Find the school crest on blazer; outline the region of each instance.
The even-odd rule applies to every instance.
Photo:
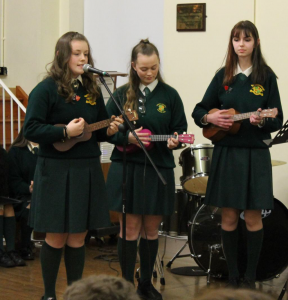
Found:
[[[86,98],[86,103],[90,104],[91,105],[96,105],[96,99],[93,99],[90,94],[87,94],[83,96]]]
[[[262,96],[265,94],[263,93],[265,90],[262,85],[258,84],[251,84],[252,88],[250,91],[252,93],[253,93],[258,96],[258,95]]]
[[[156,106],[158,107],[157,111],[158,109],[158,112],[162,113],[166,113],[165,109],[166,107],[166,105],[162,103],[158,103]]]

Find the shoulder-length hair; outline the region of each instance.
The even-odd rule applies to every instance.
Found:
[[[78,41],[83,41],[87,43],[89,52],[88,53],[88,64],[95,66],[91,54],[91,49],[88,41],[85,36],[77,32],[71,32],[66,33],[60,37],[56,44],[54,58],[48,71],[48,76],[54,79],[57,84],[58,88],[58,94],[66,98],[66,102],[72,102],[74,91],[71,82],[72,77],[72,73],[69,67],[69,61],[72,53],[71,42],[75,40]],[[83,73],[82,76],[83,84],[89,94],[95,99],[100,95],[97,85],[96,81],[93,77],[93,73]]]
[[[223,85],[229,85],[233,82],[234,78],[234,73],[237,66],[238,61],[238,57],[234,50],[233,43],[233,37],[239,38],[239,37],[243,31],[245,37],[252,37],[254,41],[254,49],[252,55],[252,68],[251,79],[252,83],[264,84],[266,80],[268,71],[274,73],[272,69],[267,65],[265,60],[262,54],[261,49],[260,43],[258,43],[259,36],[258,31],[255,25],[251,22],[246,20],[247,21],[240,21],[232,28],[230,36],[229,41],[226,60],[225,67],[225,72],[224,76]]]
[[[150,43],[149,39],[143,39],[132,49],[130,66],[129,81],[128,85],[129,87],[126,94],[127,100],[124,106],[124,110],[131,109],[136,109],[137,107],[137,103],[136,101],[138,96],[140,82],[141,82],[139,77],[136,72],[132,66],[132,61],[136,66],[138,54],[140,53],[144,55],[150,56],[154,54],[156,54],[160,62],[159,52],[157,48],[154,44]],[[158,81],[164,82],[160,73],[160,68],[159,70],[156,79],[158,79]]]

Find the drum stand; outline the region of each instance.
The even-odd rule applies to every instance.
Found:
[[[171,269],[171,273],[179,275],[192,276],[205,276],[206,272],[201,268],[197,266],[190,266],[186,267],[182,267]],[[183,246],[180,249],[166,265],[167,268],[171,268],[172,263],[178,258],[190,257],[194,258],[196,256],[193,254],[185,254],[181,255],[182,251],[185,249],[188,244],[188,239]],[[196,205],[195,210],[196,212],[200,205],[201,196],[197,196],[193,195],[192,197],[196,197],[191,201],[195,201]],[[167,237],[177,239],[186,239],[186,237],[173,237],[169,235],[164,235],[165,237],[165,243],[164,252],[166,249],[166,241]],[[192,225],[191,224],[191,221],[189,221],[188,226]],[[197,257],[199,257],[202,255],[198,255]],[[162,258],[162,264],[163,262],[163,256]]]
[[[213,245],[209,246],[209,250],[210,254],[209,259],[209,266],[207,272],[205,272],[207,275],[207,285],[210,285],[211,271],[212,258],[214,253],[219,253],[219,249],[223,248],[222,247],[221,244],[215,244]]]

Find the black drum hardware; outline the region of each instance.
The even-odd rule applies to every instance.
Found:
[[[202,275],[207,276],[207,284],[209,284],[211,276],[217,278],[227,278],[228,272],[226,261],[221,242],[221,209],[216,207],[202,205],[205,195],[212,157],[213,145],[205,144],[193,146],[182,151],[180,155],[179,162],[182,167],[183,174],[180,178],[183,189],[180,186],[176,187],[174,212],[172,216],[164,218],[159,229],[159,235],[165,236],[165,241],[164,252],[161,263],[163,264],[163,258],[165,254],[166,246],[166,238],[182,239],[186,241],[184,245],[166,265],[169,269],[176,258],[187,257],[192,257],[199,267],[184,267],[171,269],[171,272],[181,275],[196,276]],[[288,265],[288,209],[278,200],[274,198],[274,210],[262,210],[262,215],[264,234],[263,244],[256,275],[256,281],[263,281],[278,278]],[[244,219],[244,212],[241,212],[238,224],[239,234],[239,250],[238,263],[240,274],[243,276],[246,269],[247,253],[246,236],[246,225]],[[180,255],[187,245],[189,246],[190,254]],[[285,293],[285,285],[283,289]]]

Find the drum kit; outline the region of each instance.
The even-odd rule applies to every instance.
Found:
[[[163,256],[164,258],[166,247],[166,237],[186,240],[185,244],[166,265],[169,269],[176,258],[187,257],[192,257],[199,267],[184,267],[171,269],[171,272],[182,275],[203,275],[207,276],[207,284],[210,284],[210,277],[221,278],[226,278],[228,275],[228,270],[221,242],[221,209],[203,204],[203,200],[205,196],[208,178],[212,159],[213,149],[213,145],[209,144],[199,144],[185,149],[180,153],[179,163],[182,167],[183,176],[180,177],[182,189],[176,188],[175,201],[175,207],[173,215],[164,219],[159,230],[159,235],[165,236],[165,247]],[[256,281],[264,281],[279,277],[288,265],[288,209],[278,200],[274,198],[274,210],[262,210],[262,217],[264,230],[265,231],[262,250],[257,270]],[[239,252],[238,263],[240,274],[244,274],[246,267],[247,256],[246,245],[246,227],[242,211],[238,224],[239,234]],[[189,246],[191,254],[180,255],[187,245]],[[272,165],[279,166],[285,162],[273,161]]]

